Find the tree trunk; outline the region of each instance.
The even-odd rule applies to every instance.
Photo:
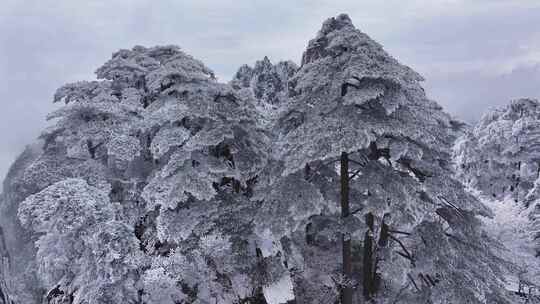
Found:
[[[380,235],[378,243],[379,247],[386,247],[388,243],[389,233],[390,228],[389,227],[384,220],[384,217],[381,226]]]
[[[369,301],[372,297],[373,291],[375,285],[374,278],[375,268],[374,270],[373,247],[374,240],[373,238],[374,222],[374,218],[371,212],[365,215],[365,218],[368,229],[365,234],[364,240],[363,267],[363,294],[365,299]]]
[[[341,168],[340,172],[341,174],[341,215],[342,219],[346,219],[350,215],[349,194],[349,161],[347,152],[342,152],[341,157]],[[343,271],[343,276],[348,280],[352,280],[352,265],[351,242],[350,237],[342,233],[342,249]],[[352,299],[353,291],[351,286],[347,285],[342,287],[341,296],[341,304],[352,304]]]

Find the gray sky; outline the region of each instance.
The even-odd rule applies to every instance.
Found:
[[[348,13],[357,27],[385,46],[388,52],[423,75],[427,80],[424,85],[429,96],[444,106],[447,111],[467,121],[474,121],[489,107],[500,105],[519,97],[540,97],[540,0],[391,0],[379,1],[350,0],[342,1],[302,0],[298,1],[226,0],[33,0],[1,0],[0,13],[0,180],[16,156],[26,145],[34,140],[45,125],[45,116],[53,107],[51,101],[55,89],[66,82],[93,79],[93,71],[110,57],[115,50],[139,45],[176,44],[211,67],[223,81],[227,81],[242,63],[250,64],[266,55],[273,61],[288,59],[298,62],[309,39],[313,38],[324,19],[343,12]]]

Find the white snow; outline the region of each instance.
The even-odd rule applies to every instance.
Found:
[[[264,257],[268,257],[273,256],[279,252],[282,248],[280,248],[282,247],[277,245],[275,238],[271,231],[267,228],[261,233],[259,233],[259,238],[260,238],[258,246],[260,249],[263,256]]]
[[[533,204],[528,208],[514,202],[511,196],[501,200],[492,199],[481,195],[476,191],[472,193],[477,195],[482,202],[492,209],[494,216],[492,219],[484,218],[486,229],[490,234],[504,245],[507,249],[505,256],[506,259],[516,264],[521,269],[515,273],[509,273],[507,276],[507,289],[512,290],[518,290],[517,285],[520,280],[524,282],[536,282],[540,275],[540,267],[535,256],[535,244],[532,238],[531,225],[528,215],[532,212]]]
[[[264,287],[263,291],[266,301],[270,304],[283,304],[287,302],[295,299],[293,289],[293,285],[291,279],[289,275],[285,275],[278,281],[268,286]]]

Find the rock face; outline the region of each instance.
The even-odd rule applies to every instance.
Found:
[[[275,108],[287,101],[288,92],[288,81],[294,74],[298,68],[294,62],[290,61],[282,61],[276,64],[272,64],[266,55],[263,60],[257,61],[253,67],[246,65],[241,66],[234,76],[230,83],[235,90],[246,89],[250,90],[261,106],[268,108]]]
[[[3,228],[0,227],[0,304],[10,304],[10,301],[6,279],[9,275],[8,270],[9,272],[10,257],[8,249],[5,241],[5,237],[3,232]]]
[[[38,190],[39,185],[24,185],[20,183],[22,177],[27,167],[31,165],[42,152],[41,147],[42,143],[38,142],[27,147],[11,167],[9,171],[3,186],[4,192],[0,197],[0,304],[4,299],[5,304],[20,303],[39,303],[42,291],[40,290],[35,271],[36,267],[35,255],[36,251],[31,234],[22,227],[17,216],[19,204],[26,196]]]

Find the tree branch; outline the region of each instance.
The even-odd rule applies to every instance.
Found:
[[[349,216],[350,215],[351,216],[358,213],[359,212],[363,210],[363,208],[359,208],[357,209],[353,210],[355,211],[350,212]]]
[[[318,171],[323,167],[335,162],[340,161],[340,159],[339,158],[335,158],[337,159],[329,160],[320,164],[313,170],[313,174],[306,179],[307,181],[311,181],[312,178],[314,178]]]
[[[410,274],[407,274],[408,277],[411,281],[418,292],[420,292],[420,290],[417,285],[416,283]]]
[[[358,161],[352,159],[348,159],[350,160],[348,161],[356,164],[363,168],[364,166],[365,168],[366,163],[362,163]]]
[[[414,260],[411,254],[400,240],[395,237],[391,235],[388,236],[393,240],[397,242],[404,251],[411,261],[413,265],[414,264]]]
[[[410,261],[412,262],[410,263],[414,263],[413,259],[409,256],[407,254],[403,253],[400,251],[396,251],[397,254],[409,260]]]
[[[436,286],[436,282],[433,280],[429,274],[426,274],[426,277],[432,285],[432,286]]]
[[[359,169],[353,173],[353,174],[349,176],[349,179],[351,179],[355,178],[358,174],[362,172],[363,168],[361,168]]]
[[[447,205],[456,210],[456,211],[460,216],[465,217],[461,209],[452,203],[447,199],[443,196],[439,195],[437,197],[446,203]]]
[[[417,168],[412,167],[411,162],[411,160],[407,159],[402,159],[398,161],[398,162],[404,166],[411,172],[412,172],[415,177],[421,182],[425,181],[426,177],[430,177],[432,176],[428,174],[423,172]]]
[[[477,250],[481,250],[483,249],[475,245],[468,242],[464,241],[460,239],[456,236],[453,235],[449,233],[445,233],[446,236],[455,240],[460,243],[468,246]]]
[[[411,233],[397,230],[389,230],[390,233],[400,234],[407,235],[411,235]]]
[[[418,275],[424,284],[426,284],[427,287],[430,287],[430,284],[424,276],[424,275],[420,273],[419,275],[418,273]]]

